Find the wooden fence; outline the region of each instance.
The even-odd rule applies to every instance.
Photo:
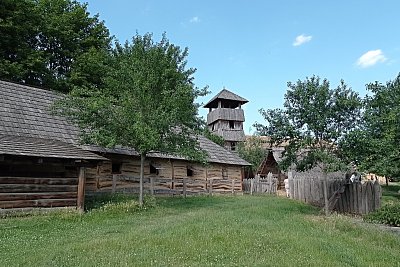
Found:
[[[242,191],[242,185],[240,180],[232,179],[208,178],[210,179],[178,178],[162,178],[154,176],[156,177],[147,177],[143,179],[143,185],[145,193],[161,195],[184,195],[182,196],[201,194],[222,194],[226,193],[235,194]],[[111,191],[112,193],[119,192],[128,192],[139,193],[139,184],[140,178],[131,176],[119,175],[117,174],[113,176]],[[124,180],[125,183],[119,183]]]
[[[354,183],[349,182],[343,173],[332,173],[328,175],[328,183],[327,187],[329,204],[329,209],[342,213],[366,214],[381,207],[381,187],[377,181],[369,181]],[[289,182],[290,198],[295,199],[320,207],[324,207],[324,179],[321,178],[322,175],[317,173],[296,173],[288,172]]]
[[[278,179],[273,177],[272,173],[269,173],[266,178],[262,178],[258,175],[257,174],[255,178],[245,179],[243,181],[243,191],[246,193],[251,193],[249,194],[258,193],[276,194],[277,192],[278,183]]]

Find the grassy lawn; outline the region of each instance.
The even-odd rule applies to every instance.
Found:
[[[399,194],[400,188],[400,182],[390,182],[388,186],[384,185],[382,185],[382,204],[395,203],[400,204],[400,192]]]
[[[158,198],[156,207],[132,213],[123,212],[123,208],[115,210],[107,210],[95,209],[83,215],[66,212],[57,214],[0,219],[0,266],[212,266],[400,266],[400,236],[358,223],[343,216],[331,216],[327,218],[318,214],[319,211],[309,206],[283,198],[264,196],[217,196],[219,197]]]

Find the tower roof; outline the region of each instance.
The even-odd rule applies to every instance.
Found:
[[[248,102],[249,101],[242,97],[241,97],[234,93],[226,89],[223,89],[206,104],[205,103],[204,108],[217,108],[218,106],[218,100],[223,99],[223,100],[227,100],[231,102],[235,102],[239,104],[244,104]]]

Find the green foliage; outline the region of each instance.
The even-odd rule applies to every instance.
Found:
[[[326,79],[322,80],[318,76],[314,76],[303,81],[298,80],[296,83],[288,82],[288,90],[285,95],[284,109],[271,109],[267,110],[261,109],[260,111],[267,123],[266,125],[256,123],[255,126],[260,135],[266,135],[271,137],[271,144],[276,145],[280,145],[285,144],[285,150],[283,154],[283,160],[280,164],[283,169],[287,169],[294,164],[298,170],[302,171],[313,168],[318,165],[325,171],[332,171],[344,168],[344,164],[338,146],[339,141],[352,131],[360,116],[361,100],[356,92],[352,91],[342,80],[337,88],[331,89],[329,83]]]
[[[398,204],[388,204],[384,206],[380,209],[369,214],[364,217],[365,220],[369,222],[386,224],[388,225],[400,227],[400,203],[396,203]]]
[[[30,85],[47,87],[57,91],[68,92],[75,85],[88,85],[97,86],[101,85],[99,78],[103,74],[96,68],[92,65],[101,65],[101,61],[95,64],[101,54],[108,53],[111,42],[108,30],[103,22],[99,21],[98,16],[90,17],[86,5],[72,0],[23,0],[19,1],[9,0],[0,1],[0,33],[2,37],[0,41],[0,78],[25,83]]]
[[[203,135],[210,140],[219,145],[223,147],[224,147],[225,143],[225,142],[224,138],[218,135],[213,134],[207,127],[206,125],[203,130]]]
[[[395,80],[387,82],[385,86],[377,82],[368,84],[367,89],[373,94],[365,98],[365,109],[362,122],[354,133],[344,140],[342,144],[343,150],[347,152],[346,155],[350,160],[354,161],[361,170],[375,173],[379,175],[390,177],[400,177],[400,150],[399,146],[400,136],[400,73]]]
[[[247,138],[245,142],[241,143],[238,144],[238,148],[237,150],[240,157],[244,159],[248,162],[252,164],[249,168],[254,173],[260,165],[266,156],[266,150],[263,148],[262,141],[259,137],[255,136],[250,136],[252,137]]]

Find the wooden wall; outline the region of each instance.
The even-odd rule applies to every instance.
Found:
[[[242,192],[242,167],[233,165],[215,164],[203,165],[182,160],[171,160],[159,158],[146,159],[144,173],[145,177],[144,182],[144,188],[148,193],[163,194],[192,194],[209,193],[210,189],[215,193],[221,193]],[[88,168],[86,171],[86,192],[90,194],[102,192],[138,192],[139,188],[140,166],[140,158],[126,157],[120,157],[116,158],[110,157],[111,162],[103,162],[96,168]],[[120,173],[112,173],[112,163],[121,163]],[[150,164],[157,170],[157,173],[151,173]]]
[[[77,188],[78,182],[77,167],[66,167],[63,162],[56,163],[40,162],[40,163],[27,160],[11,160],[8,162],[2,162],[0,168],[0,209],[32,208],[33,207],[48,208],[55,207],[76,206],[77,202]]]

